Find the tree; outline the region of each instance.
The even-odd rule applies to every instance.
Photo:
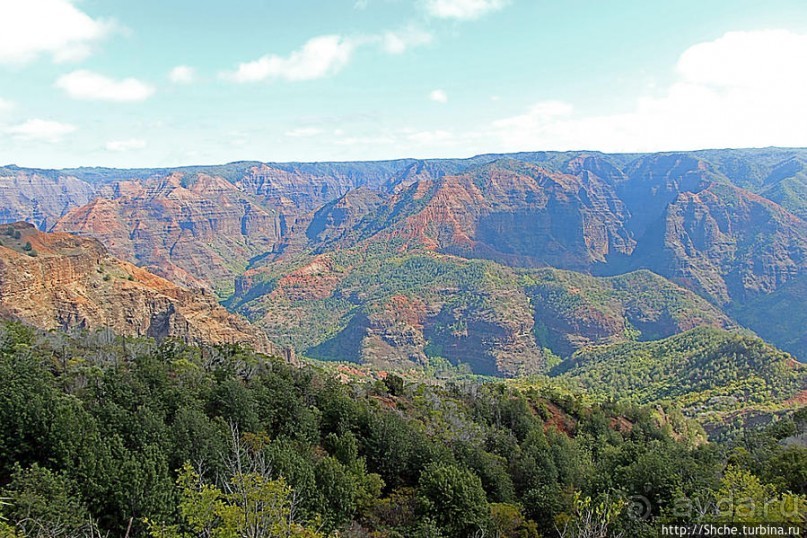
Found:
[[[18,468],[8,486],[3,492],[3,497],[7,498],[7,515],[20,533],[29,538],[71,538],[90,535],[97,530],[89,513],[82,504],[74,486],[66,477],[35,464],[27,469]]]
[[[194,537],[241,538],[323,538],[322,534],[296,522],[294,516],[294,500],[292,488],[282,479],[271,480],[259,473],[251,472],[230,477],[227,484],[228,494],[213,485],[204,483],[200,476],[189,464],[184,464],[177,481],[181,497],[179,508],[183,525],[166,526],[147,521],[151,536],[155,538],[189,538]]]
[[[776,488],[772,485],[762,483],[757,476],[745,470],[730,466],[727,470],[716,494],[716,518],[717,522],[759,524],[773,521],[781,523],[794,523],[803,524],[807,515],[807,500],[804,496],[787,493],[777,496]]]
[[[556,529],[560,538],[621,538],[624,534],[620,532],[614,533],[612,527],[626,505],[620,500],[613,501],[608,498],[603,499],[598,502],[593,501],[590,497],[582,497],[581,493],[576,493],[573,502],[573,510],[571,514],[564,514],[556,518]]]
[[[807,494],[807,448],[792,446],[778,452],[767,462],[765,476],[773,483],[779,482],[787,489],[794,493],[801,494]]]
[[[520,508],[516,505],[504,503],[494,503],[490,505],[491,507],[491,516],[493,524],[494,536],[502,538],[539,538],[539,534],[535,522],[527,519],[523,514]]]
[[[453,465],[431,465],[421,475],[418,491],[419,510],[422,515],[432,519],[442,530],[446,536],[462,538],[472,535],[481,529],[487,528],[490,521],[490,511],[481,481],[478,476],[467,470]]]
[[[405,384],[403,378],[397,375],[389,373],[384,380],[384,384],[386,387],[390,395],[395,396],[401,396],[404,392],[404,388]]]

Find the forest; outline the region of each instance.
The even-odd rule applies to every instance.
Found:
[[[804,526],[807,515],[807,448],[794,441],[807,434],[807,409],[782,414],[766,425],[738,430],[718,442],[709,441],[701,426],[670,403],[647,405],[631,400],[592,397],[585,392],[547,381],[520,387],[503,382],[470,379],[412,381],[383,371],[362,380],[342,380],[332,371],[309,364],[298,368],[235,345],[193,347],[177,341],[122,338],[106,330],[93,333],[42,332],[17,323],[0,325],[0,534],[3,538],[124,536],[164,538],[193,537],[519,538],[658,537],[659,524],[674,522],[776,522]]]

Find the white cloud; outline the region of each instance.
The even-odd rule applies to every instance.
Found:
[[[234,71],[221,73],[221,78],[240,83],[256,82],[275,79],[290,81],[302,81],[319,79],[338,73],[349,63],[357,48],[372,45],[377,46],[388,54],[401,54],[413,47],[424,45],[432,42],[433,38],[432,34],[412,24],[403,28],[378,34],[353,37],[347,37],[336,35],[327,35],[315,37],[309,40],[299,49],[286,56],[268,54],[254,61],[240,63]]]
[[[75,131],[76,127],[72,125],[53,121],[37,119],[32,119],[20,124],[7,128],[6,132],[15,138],[26,141],[35,141],[56,142],[60,141],[63,137]]]
[[[110,33],[113,24],[105,21],[94,19],[74,6],[70,0],[1,0],[0,5],[0,63],[24,63],[30,61],[43,54],[50,54],[55,61],[66,61],[82,59],[90,54],[94,44]]]
[[[444,104],[448,102],[448,95],[444,90],[440,89],[436,89],[429,93],[429,99],[435,102]]]
[[[425,8],[427,13],[433,17],[451,19],[470,20],[479,18],[491,12],[501,9],[507,4],[509,0],[425,0]]]
[[[142,101],[154,94],[154,88],[146,83],[133,78],[128,78],[117,80],[86,70],[77,70],[61,77],[57,80],[55,85],[66,92],[71,98],[83,100],[93,100],[117,102],[131,102]]]
[[[285,134],[287,137],[298,138],[311,137],[319,135],[325,131],[323,129],[315,127],[299,127],[286,132]]]
[[[105,144],[105,148],[109,151],[116,152],[124,152],[141,149],[145,148],[147,144],[145,140],[131,138],[133,139],[117,140],[109,141]]]
[[[12,109],[14,105],[11,101],[1,98],[0,99],[0,112]]]
[[[654,95],[640,96],[631,110],[601,114],[583,114],[569,103],[555,101],[538,103],[523,114],[494,122],[493,127],[503,150],[539,149],[596,149],[606,151],[645,151],[678,150],[714,147],[807,146],[807,109],[803,97],[807,74],[801,67],[807,64],[807,35],[780,30],[750,32],[730,32],[716,40],[694,45],[682,54],[675,68],[679,78],[666,89]]]
[[[355,44],[352,40],[336,35],[326,35],[313,38],[304,44],[302,48],[285,57],[272,54],[264,56],[254,61],[240,64],[235,72],[225,73],[224,77],[240,83],[255,82],[270,79],[281,79],[289,81],[299,81],[319,79],[340,71],[349,61],[355,49]]]
[[[798,34],[784,30],[766,30],[751,32],[730,32],[716,40],[695,45],[686,50],[680,58],[677,67],[678,72],[685,81],[723,88],[733,87],[740,88],[769,87],[772,82],[803,84],[807,81],[807,75],[803,68],[804,62],[807,58],[807,35]]]
[[[191,67],[183,65],[179,65],[170,70],[168,77],[170,81],[179,84],[187,84],[193,82],[196,76],[195,69]]]
[[[401,54],[410,48],[417,46],[426,45],[432,42],[433,38],[432,34],[414,26],[408,26],[404,28],[396,31],[387,31],[381,35],[381,45],[383,50],[390,54]]]

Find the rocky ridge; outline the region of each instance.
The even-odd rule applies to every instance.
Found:
[[[236,293],[231,303],[273,292],[265,281],[249,282],[268,265],[275,264],[278,271],[292,267],[291,261],[353,249],[371,252],[389,250],[398,256],[425,249],[439,254],[490,260],[516,268],[554,267],[603,277],[648,269],[696,292],[758,333],[772,336],[773,342],[806,359],[807,328],[795,326],[796,334],[785,337],[763,318],[784,316],[776,309],[758,317],[749,310],[753,304],[799,304],[799,283],[807,274],[807,223],[803,220],[806,149],[757,149],[612,155],[595,152],[535,152],[506,155],[483,155],[467,159],[400,160],[371,163],[244,163],[165,170],[84,169],[49,171],[7,168],[14,177],[71,178],[90,189],[96,198],[81,208],[69,208],[81,198],[48,204],[70,211],[53,228],[98,238],[118,256],[186,286],[214,289],[222,299]],[[17,208],[0,218],[13,221],[16,214],[46,227],[52,220],[33,217],[52,193],[39,188],[31,200],[21,195],[8,203]],[[317,280],[313,293],[326,293],[328,286]],[[583,342],[601,333],[573,335]],[[292,273],[288,282],[313,278]]]
[[[466,259],[423,249],[401,253],[355,249],[272,263],[248,272],[238,280],[237,292],[228,305],[262,327],[270,337],[316,359],[360,362],[387,369],[434,367],[444,360],[453,365],[465,364],[474,373],[511,377],[543,372],[553,355],[565,357],[586,346],[662,338],[700,326],[732,328],[736,325],[717,308],[694,294],[647,270],[607,279],[553,269],[516,270],[493,262]]]
[[[191,343],[236,343],[249,345],[260,352],[293,360],[292,352],[269,341],[266,335],[243,319],[226,311],[210,293],[183,288],[132,264],[112,257],[99,241],[63,233],[42,233],[26,222],[0,227],[0,310],[5,316],[45,329],[92,329],[109,328],[122,335],[153,337],[157,339],[176,338]]]

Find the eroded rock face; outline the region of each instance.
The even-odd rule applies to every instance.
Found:
[[[770,201],[732,186],[714,183],[696,192],[680,192],[667,207],[661,216],[640,241],[635,254],[637,260],[720,304],[741,303],[760,295],[770,293],[804,273],[807,266],[807,226],[802,220]]]
[[[284,269],[288,260],[331,255],[350,249],[373,251],[389,249],[392,256],[421,251],[492,260],[516,268],[554,267],[598,275],[614,275],[647,268],[701,295],[727,311],[745,312],[748,304],[769,294],[791,294],[789,284],[807,275],[807,223],[803,220],[806,150],[768,150],[730,150],[611,156],[594,152],[546,152],[480,156],[469,159],[408,160],[371,163],[247,163],[168,170],[120,170],[26,171],[27,177],[72,178],[79,182],[65,189],[78,194],[66,201],[40,187],[13,187],[43,197],[38,206],[20,196],[12,204],[27,206],[25,217],[36,221],[35,207],[77,204],[83,184],[94,187],[100,197],[64,216],[54,228],[99,238],[114,254],[186,286],[214,289],[223,297],[233,292],[256,321],[265,314],[255,299],[264,295],[266,304],[285,293],[290,308],[267,314],[280,320],[277,334],[285,334],[307,316],[300,302],[331,296],[338,278],[330,268],[322,274],[299,272],[297,267],[271,281],[260,276],[268,263]],[[589,336],[552,344],[571,351],[586,342],[601,342],[635,328],[644,333],[667,334],[683,327],[679,320],[663,320],[644,313],[629,322],[596,309],[581,311],[582,317],[555,320],[558,329]],[[368,350],[381,349],[391,342],[415,351],[403,353],[418,362],[417,339],[385,337],[379,328]],[[366,322],[355,322],[356,335],[375,330],[374,319],[369,313]],[[316,316],[332,319],[333,312],[316,312]],[[762,329],[758,318],[754,318],[752,329]]]
[[[99,197],[89,204],[71,211],[56,224],[54,230],[90,236],[99,239],[114,255],[133,262],[182,285],[223,290],[230,289],[237,274],[243,272],[250,258],[272,249],[282,235],[283,225],[279,212],[265,209],[255,200],[224,179],[201,174],[195,177],[173,174],[165,178],[157,178],[142,182],[123,182],[101,188]]]
[[[0,222],[27,221],[35,224],[39,229],[47,230],[71,208],[88,203],[94,196],[95,188],[90,184],[75,177],[54,172],[40,172],[11,168],[0,168]]]
[[[360,223],[361,235],[365,240],[374,237],[381,241],[400,240],[406,244],[459,255],[484,258],[519,266],[553,266],[587,271],[614,254],[629,255],[635,245],[624,226],[627,215],[612,186],[601,180],[594,180],[587,174],[583,177],[551,172],[532,164],[514,161],[500,161],[461,175],[417,180],[393,196]]]
[[[649,269],[684,285],[720,305],[743,302],[758,295],[770,293],[807,271],[807,223],[770,200],[736,186],[713,164],[688,153],[641,156],[621,169],[599,155],[574,157],[561,167],[565,172],[553,172],[534,164],[510,160],[497,161],[462,174],[434,178],[426,173],[380,202],[376,199],[371,207],[349,203],[348,196],[328,206],[336,208],[344,204],[360,215],[350,218],[354,231],[309,236],[307,245],[315,251],[397,241],[403,249],[421,248],[473,258],[485,258],[518,267],[548,266],[598,274],[618,274],[630,270]]]
[[[241,343],[251,346],[258,351],[292,360],[293,354],[269,341],[266,335],[241,318],[220,307],[211,293],[183,288],[134,265],[111,256],[98,240],[79,237],[64,233],[42,233],[26,222],[0,226],[0,306],[6,315],[45,329],[81,328],[91,330],[107,327],[122,335],[153,337],[159,339],[170,337],[193,343]]]

